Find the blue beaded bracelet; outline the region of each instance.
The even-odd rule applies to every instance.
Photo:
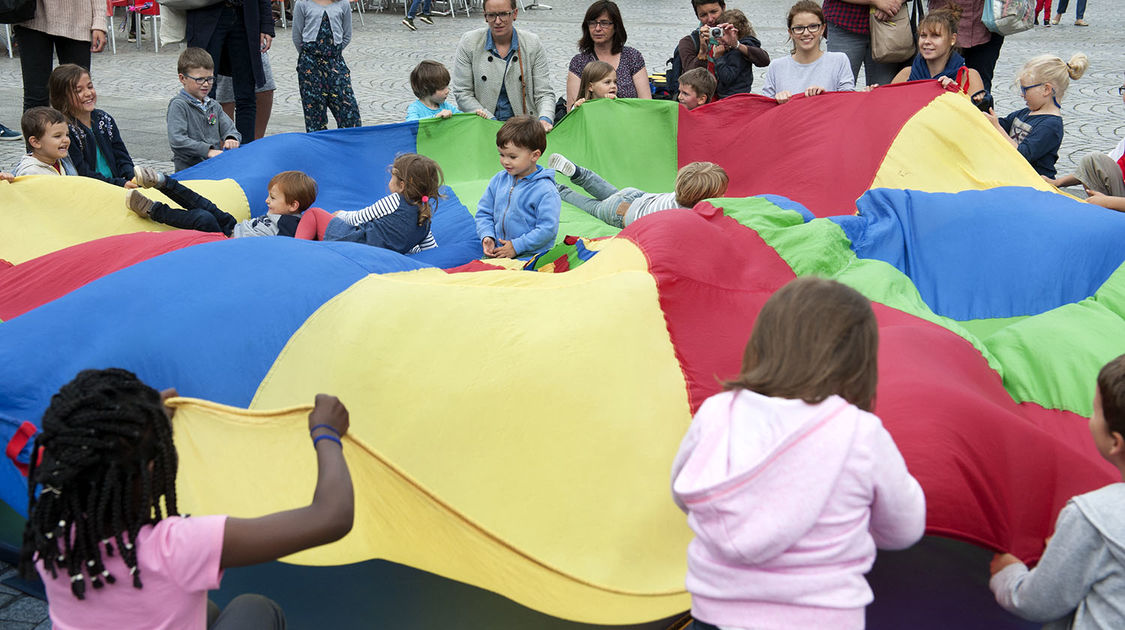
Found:
[[[329,430],[337,436],[340,436],[340,432],[330,425],[326,424],[318,424],[309,429],[310,435],[316,430],[322,428]]]
[[[318,442],[322,440],[329,440],[336,443],[342,447],[342,442],[338,437],[331,435],[327,434],[323,434],[313,439],[314,448]]]

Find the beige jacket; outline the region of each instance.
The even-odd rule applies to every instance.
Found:
[[[18,25],[26,28],[79,41],[92,41],[92,30],[107,31],[106,22],[106,0],[37,0],[35,18]]]
[[[556,97],[552,90],[547,57],[538,36],[528,31],[516,31],[515,36],[518,48],[509,61],[505,61],[486,49],[488,28],[480,28],[462,35],[457,51],[452,76],[451,88],[459,109],[467,113],[481,108],[494,115],[502,82],[505,87],[514,115],[529,115],[553,121]],[[522,56],[524,75],[520,74],[520,60]]]

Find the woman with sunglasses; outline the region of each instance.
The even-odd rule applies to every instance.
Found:
[[[555,95],[552,89],[547,56],[539,37],[532,32],[515,30],[514,23],[518,16],[515,0],[484,0],[485,28],[473,30],[462,36],[456,53],[450,86],[459,109],[468,112],[484,110],[493,118],[502,121],[522,114],[537,117],[545,130],[551,131],[555,109]]]
[[[1077,80],[1083,75],[1089,64],[1087,56],[1078,52],[1067,63],[1057,56],[1043,55],[1032,58],[1022,67],[1018,80],[1022,96],[1028,106],[999,119],[991,108],[987,116],[996,128],[1019,152],[1041,176],[1053,179],[1056,175],[1056,163],[1064,132],[1060,103],[1072,79]]]
[[[652,98],[644,57],[637,49],[625,45],[627,35],[619,7],[612,0],[597,0],[588,7],[581,26],[582,36],[578,43],[579,53],[571,59],[568,70],[566,93],[566,103],[568,111],[577,99],[581,75],[586,66],[593,61],[603,61],[614,67],[616,72],[617,98]]]
[[[854,80],[849,59],[844,53],[823,51],[821,45],[825,29],[825,19],[820,5],[811,0],[800,0],[790,9],[787,20],[787,28],[793,47],[790,56],[776,59],[770,64],[766,74],[762,94],[776,99],[778,103],[787,103],[794,94],[804,93],[808,97],[832,91],[854,91]]]

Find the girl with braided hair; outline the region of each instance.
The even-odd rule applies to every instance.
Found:
[[[318,479],[312,502],[306,507],[249,519],[214,515],[187,517],[178,513],[175,488],[178,461],[172,437],[171,413],[163,404],[176,390],[155,391],[126,370],[83,370],[53,396],[36,439],[29,475],[29,516],[24,535],[19,569],[29,578],[37,572],[44,582],[54,628],[284,628],[284,616],[276,603],[257,595],[241,595],[222,612],[206,598],[207,590],[218,588],[223,569],[265,562],[340,539],[351,529],[354,510],[353,489],[340,441],[349,427],[348,411],[336,397],[318,394],[308,422],[318,461]]]

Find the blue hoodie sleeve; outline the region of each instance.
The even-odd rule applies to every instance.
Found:
[[[497,179],[502,173],[497,173],[489,183],[483,196],[478,204],[476,213],[474,218],[478,239],[482,240],[487,237],[492,237],[495,241],[496,233],[494,216],[495,206],[495,194]]]
[[[548,250],[553,244],[558,232],[561,209],[561,198],[551,178],[536,180],[534,189],[528,193],[527,201],[528,205],[527,212],[534,216],[534,226],[527,232],[511,240],[517,255],[530,254]]]

